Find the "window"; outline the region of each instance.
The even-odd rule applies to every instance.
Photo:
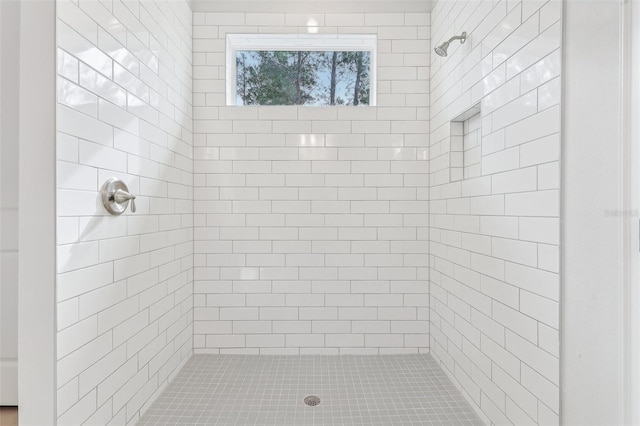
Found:
[[[342,35],[241,35],[229,34],[227,38],[227,105],[299,105],[312,106],[345,105],[353,106],[364,105],[375,105],[375,77],[376,37],[371,35],[346,36]]]

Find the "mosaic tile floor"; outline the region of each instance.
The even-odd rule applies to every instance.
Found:
[[[192,358],[140,421],[138,425],[258,425],[265,426],[398,425],[479,425],[483,424],[432,358],[428,355],[334,356],[299,356],[196,355]],[[306,395],[316,395],[321,398],[321,403],[314,407],[304,405],[303,400]]]

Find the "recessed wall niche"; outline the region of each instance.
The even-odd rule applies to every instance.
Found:
[[[480,104],[476,104],[455,118],[450,123],[450,182],[481,176],[481,111]]]

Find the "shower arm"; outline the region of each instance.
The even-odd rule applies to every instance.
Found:
[[[448,43],[450,43],[455,40],[461,40],[461,44],[464,44],[466,40],[467,36],[467,34],[468,33],[464,32],[462,34],[458,36],[454,36],[450,38],[447,42]]]

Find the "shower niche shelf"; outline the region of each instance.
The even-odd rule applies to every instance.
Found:
[[[482,134],[481,123],[481,108],[479,102],[450,121],[449,156],[449,182],[455,182],[470,178],[481,176],[481,138]]]

